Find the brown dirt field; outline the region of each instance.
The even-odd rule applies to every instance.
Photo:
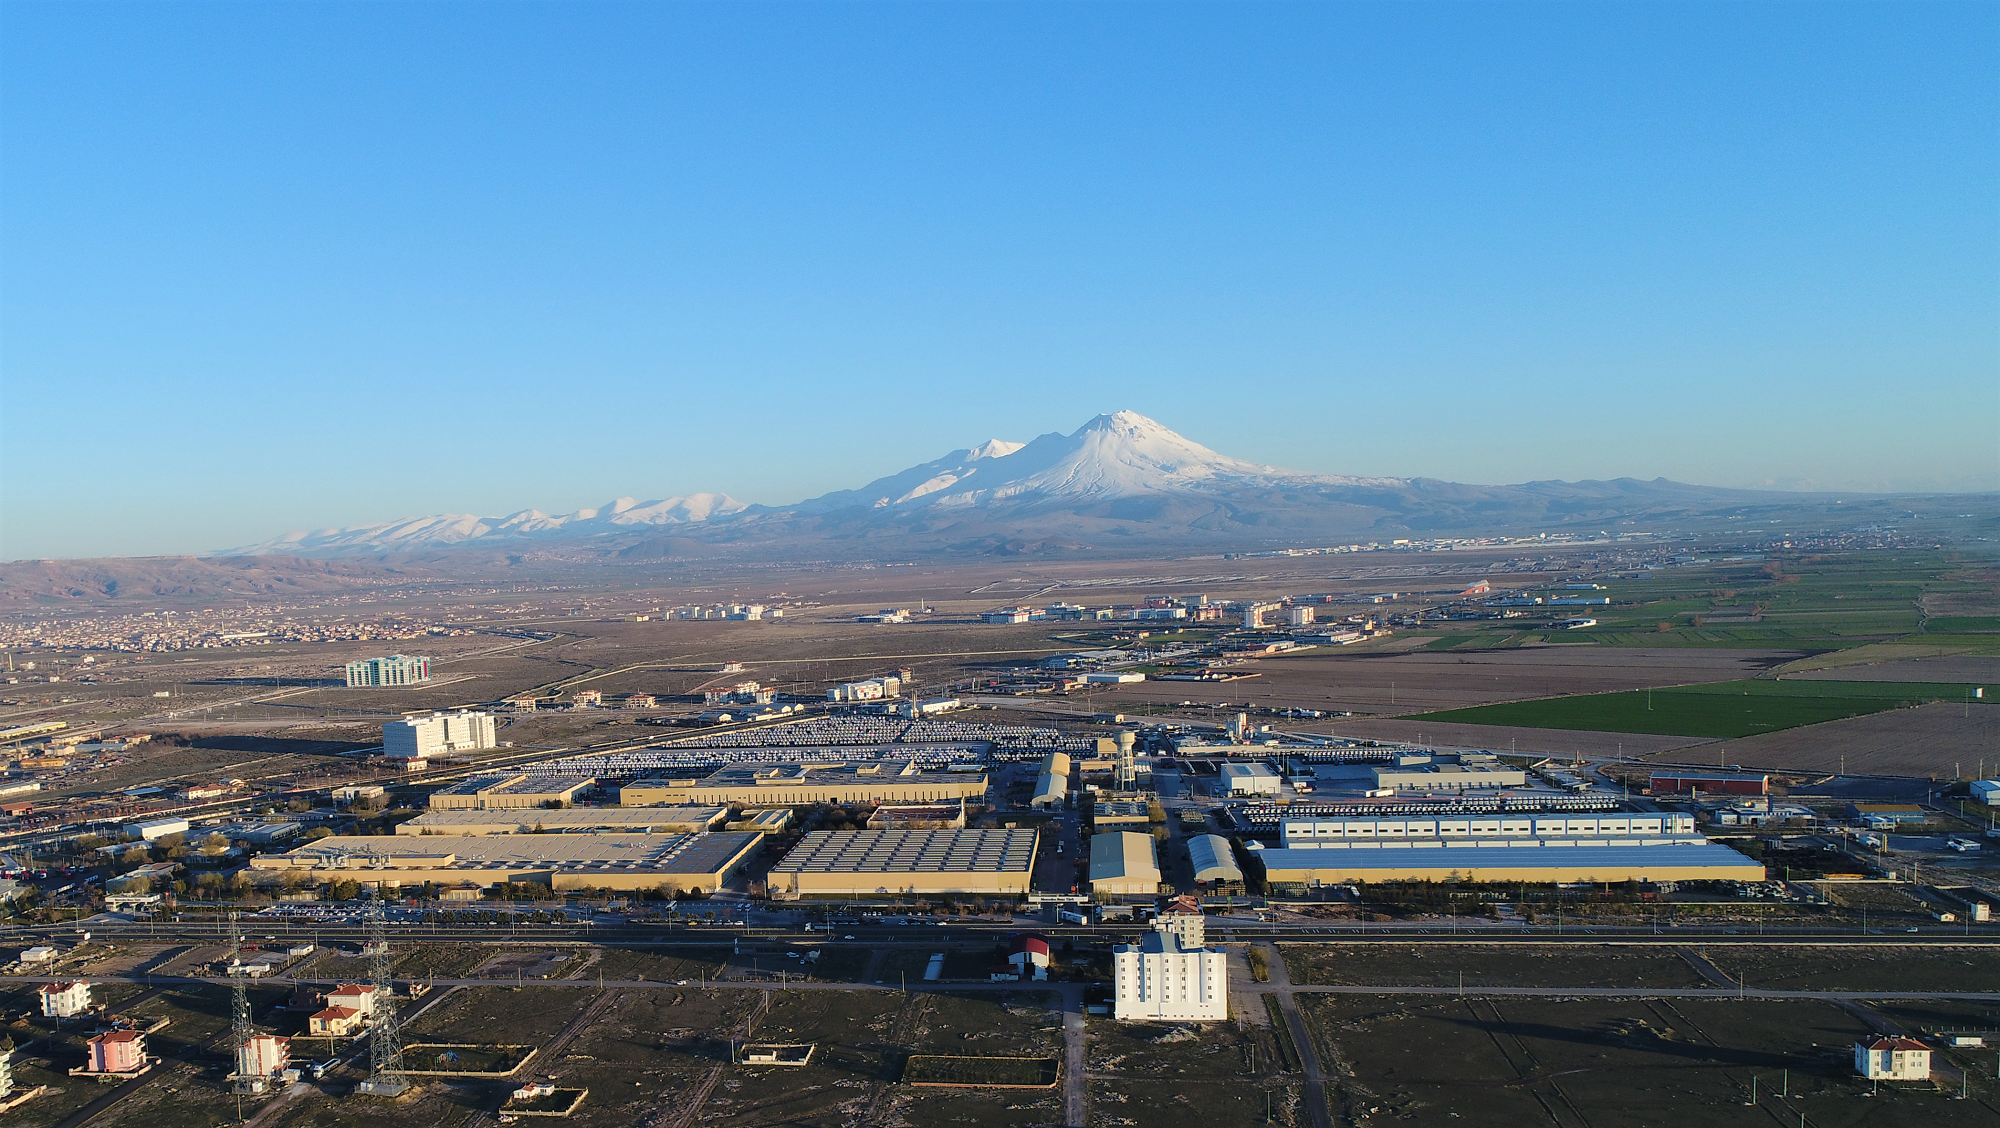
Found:
[[[1553,647],[1468,653],[1434,652],[1380,654],[1342,649],[1257,661],[1245,667],[1262,675],[1254,679],[1224,683],[1151,682],[1118,689],[1115,702],[1227,701],[1261,706],[1294,707],[1396,715],[1566,694],[1584,694],[1747,678],[1797,656],[1795,651]],[[1115,699],[1108,694],[1097,701],[1107,706]]]
[[[1594,987],[1697,988],[1710,984],[1673,948],[1581,948],[1572,946],[1384,945],[1349,946],[1314,944],[1284,944],[1281,949],[1295,984],[1374,986],[1437,986]]]
[[[1727,761],[1749,767],[1833,772],[1841,769],[1843,755],[1847,773],[1954,778],[1954,772],[1972,772],[1983,757],[1989,768],[2000,764],[2000,704],[1974,705],[1969,711],[1965,705],[1941,703],[1824,723],[1727,742]],[[1671,752],[1652,754],[1646,758],[1674,761],[1682,754]],[[1696,757],[1705,760],[1718,753],[1713,742]]]
[[[2000,686],[2000,657],[1968,656],[1938,656],[1913,658],[1809,671],[1788,676],[1800,680],[1850,680],[1896,682],[1957,682]]]
[[[1332,1083],[1356,1123],[1394,1119],[1474,1125],[1580,1124],[1616,1128],[1669,1124],[1763,1126],[1806,1122],[1825,1128],[2000,1124],[1989,1059],[1970,1073],[1971,1101],[1949,1101],[1944,1086],[1884,1086],[1869,1100],[1870,1084],[1854,1076],[1850,1045],[1873,1025],[1830,1003],[1786,1001],[1457,999],[1446,1001],[1314,996],[1299,1001],[1338,1078]]]

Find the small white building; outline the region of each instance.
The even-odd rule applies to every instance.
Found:
[[[1910,1038],[1885,1036],[1857,1043],[1855,1047],[1855,1067],[1862,1076],[1874,1080],[1923,1081],[1929,1079],[1931,1050],[1922,1043]]]
[[[1974,800],[1991,806],[2000,806],[2000,780],[1981,780],[1973,782],[1970,786],[1971,795]]]
[[[123,831],[127,836],[149,842],[174,834],[184,834],[189,830],[190,824],[186,819],[168,818],[123,825]]]
[[[1204,919],[1197,913],[1165,913],[1154,921],[1154,931],[1135,944],[1117,945],[1113,950],[1114,992],[1113,1017],[1118,1020],[1219,1021],[1227,1017],[1227,969],[1225,952],[1204,947]]]
[[[1085,674],[1083,680],[1088,684],[1122,684],[1139,683],[1145,681],[1145,674],[1136,672],[1105,672]]]
[[[335,789],[332,794],[336,803],[349,804],[383,797],[386,793],[385,788],[379,785],[351,785]]]
[[[53,959],[60,953],[56,947],[45,945],[38,945],[23,950],[18,958],[20,962],[32,964],[46,962]]]
[[[91,1009],[91,984],[85,980],[45,984],[37,989],[41,1013],[44,1017],[67,1018],[86,1013]]]
[[[900,678],[893,675],[838,685],[828,691],[826,699],[830,702],[850,702],[888,699],[900,696],[902,683]]]

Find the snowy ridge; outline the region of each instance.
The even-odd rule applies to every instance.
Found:
[[[298,532],[228,552],[227,556],[348,550],[403,551],[458,545],[481,540],[582,536],[647,527],[698,524],[745,510],[747,506],[724,494],[702,493],[644,502],[627,497],[565,515],[548,515],[536,510],[524,510],[505,517],[481,517],[466,513],[409,518],[386,523]]]

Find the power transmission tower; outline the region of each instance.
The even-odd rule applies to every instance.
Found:
[[[378,888],[369,928],[369,944],[373,957],[371,982],[374,990],[374,1023],[370,1037],[371,1072],[369,1078],[357,1087],[358,1092],[375,1096],[398,1097],[411,1086],[403,1071],[402,1048],[396,1010],[389,946],[386,937],[386,905]]]
[[[247,977],[239,969],[232,982],[232,1034],[231,1045],[236,1067],[233,1074],[232,1091],[238,1094],[260,1093],[263,1087],[262,1079],[245,1076],[243,1072],[244,1048],[255,1035],[247,991]],[[244,946],[239,914],[231,912],[232,960],[239,961]]]

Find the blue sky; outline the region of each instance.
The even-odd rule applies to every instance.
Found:
[[[9,3],[0,25],[0,558],[205,551],[311,528],[437,512],[547,510],[708,490],[775,504],[845,487],[990,437],[1024,439],[1130,407],[1226,453],[1301,469],[1490,482],[1618,476],[1853,489],[2000,488],[2000,9],[1990,4],[429,4]]]

